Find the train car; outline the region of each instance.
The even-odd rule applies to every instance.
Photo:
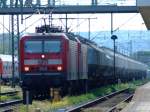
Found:
[[[0,71],[1,79],[3,83],[7,83],[12,81],[12,57],[13,56],[9,55],[0,54]],[[14,76],[14,80],[16,81],[20,79],[19,78],[18,72],[15,72]],[[15,63],[15,68],[16,70],[14,71],[18,71],[18,65],[17,64],[18,62],[19,61],[15,60],[16,64]]]
[[[88,81],[92,84],[99,85],[97,84],[104,85],[108,83],[115,83],[119,81],[126,81],[140,79],[146,78],[147,73],[146,72],[148,68],[148,66],[147,65],[140,62],[132,59],[124,55],[117,52],[115,54],[115,76],[114,73],[114,51],[108,48],[104,47],[100,47],[96,44],[84,38],[79,36],[80,41],[85,44],[88,45],[87,55],[88,59]],[[96,83],[98,82],[104,82],[102,83]]]
[[[24,96],[23,94],[25,100],[25,91],[30,91],[32,94],[32,96],[42,95],[49,96],[49,88],[61,88],[61,90],[65,92],[67,91],[72,92],[78,91],[84,90],[82,91],[87,91],[88,87],[94,85],[103,85],[107,83],[116,83],[118,79],[124,81],[135,79],[141,79],[147,76],[146,75],[147,65],[141,63],[121,54],[116,53],[116,73],[114,77],[113,70],[113,51],[107,48],[100,47],[93,42],[80,36],[69,33],[65,33],[61,30],[57,28],[52,28],[48,26],[44,26],[36,28],[37,32],[31,34],[27,34],[22,37],[20,41],[20,62],[21,86],[23,90]]]

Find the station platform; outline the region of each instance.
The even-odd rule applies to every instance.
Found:
[[[132,100],[126,108],[121,111],[122,112],[150,112],[150,82],[140,87],[136,90]]]

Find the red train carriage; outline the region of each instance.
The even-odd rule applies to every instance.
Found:
[[[81,50],[79,49],[85,49],[86,52],[86,46],[80,44],[80,42],[76,39],[71,41],[65,33],[58,32],[60,33],[40,33],[30,34],[23,36],[20,42],[20,51],[21,49],[20,56],[21,67],[21,71],[22,87],[24,92],[26,90],[31,91],[32,95],[41,94],[49,95],[49,89],[55,87],[62,87],[64,91],[73,83],[77,83],[76,81],[80,82],[79,81],[81,78],[81,84],[87,77],[87,62],[83,63],[86,59],[85,54],[80,52]]]
[[[9,55],[0,54],[0,72],[1,78],[4,83],[9,82],[12,80],[12,57],[13,56]],[[14,79],[15,77],[15,81],[18,81],[19,77],[18,73],[16,72],[15,75]],[[18,66],[17,63],[15,65],[15,70],[16,68],[15,72],[16,71],[18,70]],[[16,59],[15,58],[15,62],[18,62]]]

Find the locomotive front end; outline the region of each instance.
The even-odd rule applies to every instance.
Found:
[[[62,84],[66,77],[66,63],[67,59],[65,51],[65,38],[61,35],[50,34],[44,35],[40,34],[42,35],[34,35],[24,36],[21,40],[21,47],[20,45],[21,52],[20,57],[21,55],[21,72],[22,86],[29,89],[39,89],[40,91],[40,87],[43,91],[43,88],[48,89],[52,87],[58,87]]]

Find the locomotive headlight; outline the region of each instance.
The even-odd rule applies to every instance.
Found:
[[[60,67],[59,65],[57,68],[58,71],[61,71],[62,69],[61,65]]]
[[[45,58],[45,55],[41,55],[41,58]]]
[[[29,67],[24,67],[24,69],[27,73],[29,71]]]

